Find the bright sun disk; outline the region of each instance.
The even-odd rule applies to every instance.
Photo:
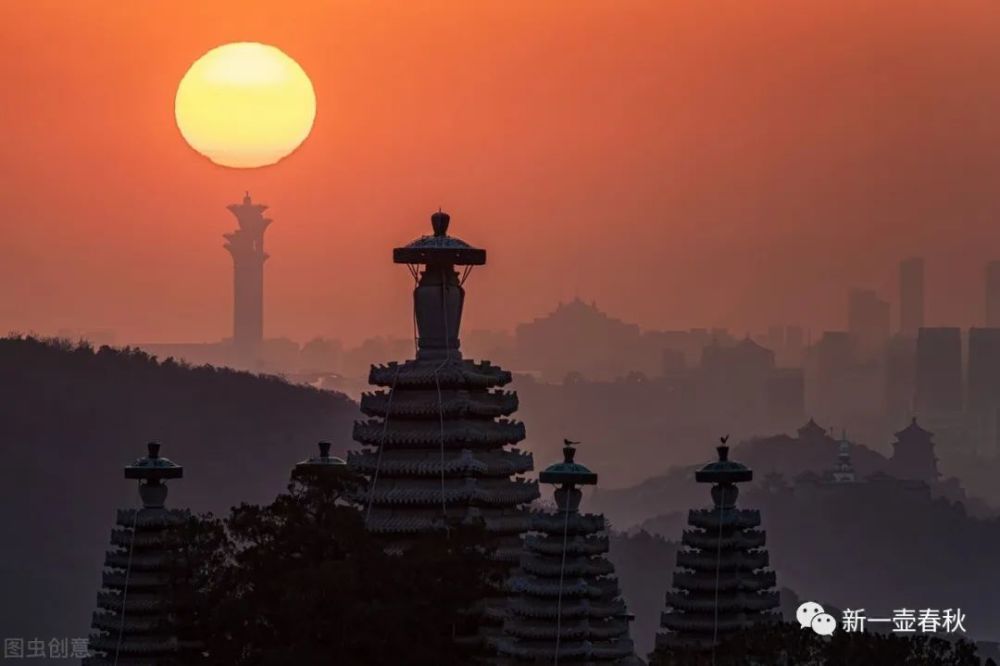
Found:
[[[175,117],[180,132],[190,146],[216,164],[238,168],[251,168],[274,164],[294,151],[309,135],[315,118],[316,101],[312,83],[298,63],[274,46],[250,42],[228,44],[212,49],[197,60],[180,81],[175,100]]]

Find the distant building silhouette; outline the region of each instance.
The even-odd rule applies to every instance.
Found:
[[[742,464],[729,460],[729,447],[719,446],[717,460],[696,471],[696,482],[712,484],[713,507],[689,512],[688,523],[692,529],[683,531],[681,542],[683,547],[677,554],[677,570],[673,576],[673,588],[666,596],[667,608],[660,623],[664,631],[657,636],[657,650],[668,650],[673,646],[711,647],[733,633],[744,631],[758,623],[778,619],[772,612],[779,604],[775,572],[769,569],[769,554],[764,548],[766,540],[765,531],[758,529],[761,523],[760,511],[736,508],[739,491],[737,484],[752,480],[752,471]]]
[[[264,251],[264,233],[272,221],[262,215],[268,206],[253,203],[248,192],[241,203],[227,206],[237,219],[239,229],[224,235],[226,242],[225,247],[233,258],[234,274],[233,343],[238,360],[247,365],[253,364],[259,352],[263,337],[263,268],[268,256]]]
[[[497,664],[542,663],[639,665],[629,633],[629,618],[612,563],[605,557],[609,547],[608,526],[603,515],[579,513],[581,486],[596,485],[597,475],[575,460],[575,447],[568,441],[564,449],[564,461],[550,466],[539,474],[540,483],[556,485],[555,496],[556,511],[533,513],[528,534],[524,538],[520,565],[506,585],[510,593],[503,635],[496,644],[501,658]]]
[[[862,359],[868,359],[881,354],[890,334],[890,308],[888,302],[880,299],[874,291],[861,289],[852,289],[849,294],[848,313],[848,331],[857,346],[857,350]]]
[[[1000,260],[989,261],[986,267],[985,274],[985,326],[991,328],[1000,328]]]
[[[515,564],[520,553],[519,535],[528,527],[527,505],[539,497],[537,484],[519,477],[533,468],[532,454],[508,447],[525,439],[524,424],[510,418],[519,405],[516,393],[498,390],[512,381],[511,373],[486,361],[477,363],[462,358],[459,336],[465,293],[456,267],[470,268],[485,264],[486,252],[447,234],[450,217],[441,211],[432,216],[433,232],[393,251],[393,262],[407,265],[418,282],[412,296],[418,336],[416,359],[371,367],[369,382],[380,389],[361,396],[360,409],[369,419],[355,424],[353,437],[364,448],[348,453],[348,466],[369,481],[355,496],[369,531],[384,535],[396,549],[405,550],[417,538],[442,538],[454,523],[468,520],[483,521],[504,574]],[[485,600],[484,620],[494,631],[503,613],[500,591],[494,599]]]
[[[982,454],[993,455],[1000,451],[998,425],[1000,417],[1000,328],[971,328],[969,334],[967,385],[967,422],[970,437],[976,444],[976,449]]]
[[[924,259],[914,257],[902,261],[899,266],[900,312],[900,331],[904,336],[915,337],[919,328],[924,326],[925,299],[924,292]]]
[[[111,536],[112,549],[106,555],[102,589],[97,598],[98,611],[94,615],[89,646],[93,656],[83,660],[83,666],[103,666],[113,664],[148,664],[191,663],[200,650],[198,645],[185,640],[182,608],[177,604],[178,588],[186,582],[179,576],[175,551],[180,544],[179,537],[174,530],[191,516],[187,511],[169,510],[164,507],[168,489],[163,480],[182,478],[183,467],[159,455],[160,444],[149,443],[148,455],[125,467],[125,479],[138,479],[143,508],[118,510],[117,525]]]
[[[961,413],[963,407],[962,356],[961,331],[957,328],[942,327],[934,328],[923,327],[919,330],[916,353],[916,379],[915,410],[918,415],[949,415]]]
[[[893,444],[893,454],[890,460],[890,470],[891,476],[904,480],[921,481],[930,484],[937,482],[940,476],[937,466],[937,459],[934,451],[933,434],[919,426],[915,417],[908,426],[895,434],[896,440]]]
[[[892,337],[887,346],[885,358],[885,412],[886,420],[890,424],[903,422],[913,416],[916,379],[916,337],[900,334]]]

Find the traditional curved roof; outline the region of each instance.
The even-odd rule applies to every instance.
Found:
[[[715,553],[692,550],[680,550],[677,554],[677,565],[695,570],[708,571],[731,571],[735,570],[750,571],[766,567],[769,563],[769,555],[767,551],[752,551],[748,552],[734,551],[727,552],[719,551]]]
[[[734,528],[754,528],[759,526],[761,522],[759,510],[727,508],[721,511],[714,509],[689,510],[688,524],[692,526],[710,530],[719,528],[720,524],[725,527]]]
[[[385,417],[388,413],[391,418],[438,418],[441,413],[447,418],[461,418],[471,416],[485,418],[495,418],[512,414],[518,407],[518,399],[516,393],[509,391],[482,391],[470,392],[464,389],[443,389],[440,393],[434,388],[394,392],[390,401],[389,392],[381,391],[362,394],[360,403],[361,411],[368,416]]]
[[[582,556],[567,556],[565,562],[547,557],[540,557],[532,555],[526,555],[520,558],[520,568],[527,573],[541,576],[554,577],[558,578],[561,573],[571,576],[601,576],[614,574],[614,567],[609,560],[601,558],[593,558],[588,555]]]
[[[763,611],[772,609],[779,605],[779,595],[778,591],[741,592],[715,597],[715,595],[694,595],[684,591],[669,591],[666,596],[666,602],[669,607],[690,612],[713,613],[717,607],[720,612]],[[670,613],[664,613],[660,619],[666,617]]]
[[[445,479],[443,483],[438,479],[382,479],[371,489],[360,489],[351,494],[358,503],[372,501],[378,505],[416,505],[439,506],[442,501],[449,504],[476,502],[487,505],[515,505],[529,503],[539,497],[537,485],[526,480],[458,478]]]
[[[734,548],[747,549],[759,548],[764,546],[766,542],[766,533],[760,530],[747,530],[721,536],[702,530],[683,530],[681,543],[686,546],[713,550],[717,548],[730,549]]]
[[[362,508],[368,530],[377,533],[406,535],[430,532],[444,529],[446,524],[440,508],[382,507],[374,505],[370,513]],[[478,510],[486,530],[495,534],[519,534],[528,527],[528,514],[520,509],[483,507]],[[470,512],[469,507],[448,507],[447,519],[460,518]]]
[[[507,477],[528,472],[533,469],[533,455],[514,448],[492,450],[446,449],[442,457],[440,450],[401,450],[385,451],[380,459],[378,451],[353,451],[348,453],[348,466],[361,473],[372,473],[378,468],[380,476],[396,476],[439,477],[442,471],[449,476],[466,476]]]
[[[405,421],[395,420],[384,421],[371,419],[364,422],[355,422],[353,432],[354,440],[366,445],[421,449],[438,449],[442,444],[446,448],[468,448],[471,444],[494,448],[517,443],[526,438],[524,423],[504,419],[493,421],[466,419],[454,419],[441,421]]]
[[[597,514],[590,514],[570,513],[568,520],[565,513],[559,514],[536,512],[531,515],[530,528],[536,531],[562,535],[565,529],[569,535],[584,534],[591,534],[606,530],[606,521],[603,515]]]
[[[576,535],[570,536],[564,541],[561,535],[557,536],[530,534],[524,537],[523,545],[526,551],[548,555],[561,555],[565,549],[567,556],[582,555],[598,555],[608,552],[610,542],[607,534],[600,534]]]
[[[443,363],[433,359],[418,359],[407,361],[401,364],[394,362],[384,365],[372,365],[369,375],[369,384],[388,388],[392,387],[410,389],[457,389],[487,389],[505,385],[512,381],[511,373],[486,361],[477,362],[461,359],[452,359]]]
[[[905,428],[895,433],[895,437],[900,440],[907,439],[924,440],[928,440],[933,437],[933,433],[921,427],[917,422],[917,418],[913,417],[910,424]]]
[[[673,586],[678,589],[702,591],[752,591],[765,590],[776,585],[776,575],[774,571],[742,572],[735,574],[729,572],[720,573],[717,577],[714,571],[710,573],[705,572],[691,573],[683,571],[673,573]]]

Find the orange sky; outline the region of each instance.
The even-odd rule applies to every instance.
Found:
[[[234,225],[225,207],[248,189],[270,207],[275,223],[268,232],[267,333],[303,339],[322,333],[353,341],[369,333],[410,334],[408,275],[390,263],[390,248],[428,230],[427,216],[440,205],[453,214],[453,232],[490,250],[490,265],[473,275],[467,325],[498,327],[540,314],[576,293],[649,328],[725,324],[740,331],[778,321],[842,327],[848,285],[871,286],[895,300],[894,263],[909,253],[928,257],[929,323],[979,323],[982,263],[1000,252],[1000,5],[990,1],[869,0],[828,2],[615,0],[431,2],[80,2],[14,0],[0,4],[0,93],[3,241],[0,245],[0,330],[115,329],[120,342],[217,339],[229,333],[231,266],[220,236]],[[213,46],[242,39],[274,44],[296,59],[313,79],[319,107],[313,134],[298,152],[273,168],[239,171],[216,167],[187,147],[173,123],[175,85],[193,60]]]

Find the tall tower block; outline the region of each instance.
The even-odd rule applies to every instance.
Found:
[[[914,257],[902,261],[899,266],[900,311],[900,332],[910,338],[915,338],[919,329],[924,326],[925,299],[924,292],[924,262],[922,258]]]
[[[985,291],[986,295],[985,310],[985,317],[986,327],[993,328],[1000,328],[1000,261],[994,260],[987,263],[985,274]]]
[[[225,247],[233,257],[234,273],[233,343],[238,361],[242,363],[253,363],[263,338],[263,266],[268,257],[263,248],[264,233],[272,221],[262,215],[268,206],[253,203],[248,191],[240,204],[233,204],[226,207],[236,216],[239,228],[223,236],[226,240]]]

